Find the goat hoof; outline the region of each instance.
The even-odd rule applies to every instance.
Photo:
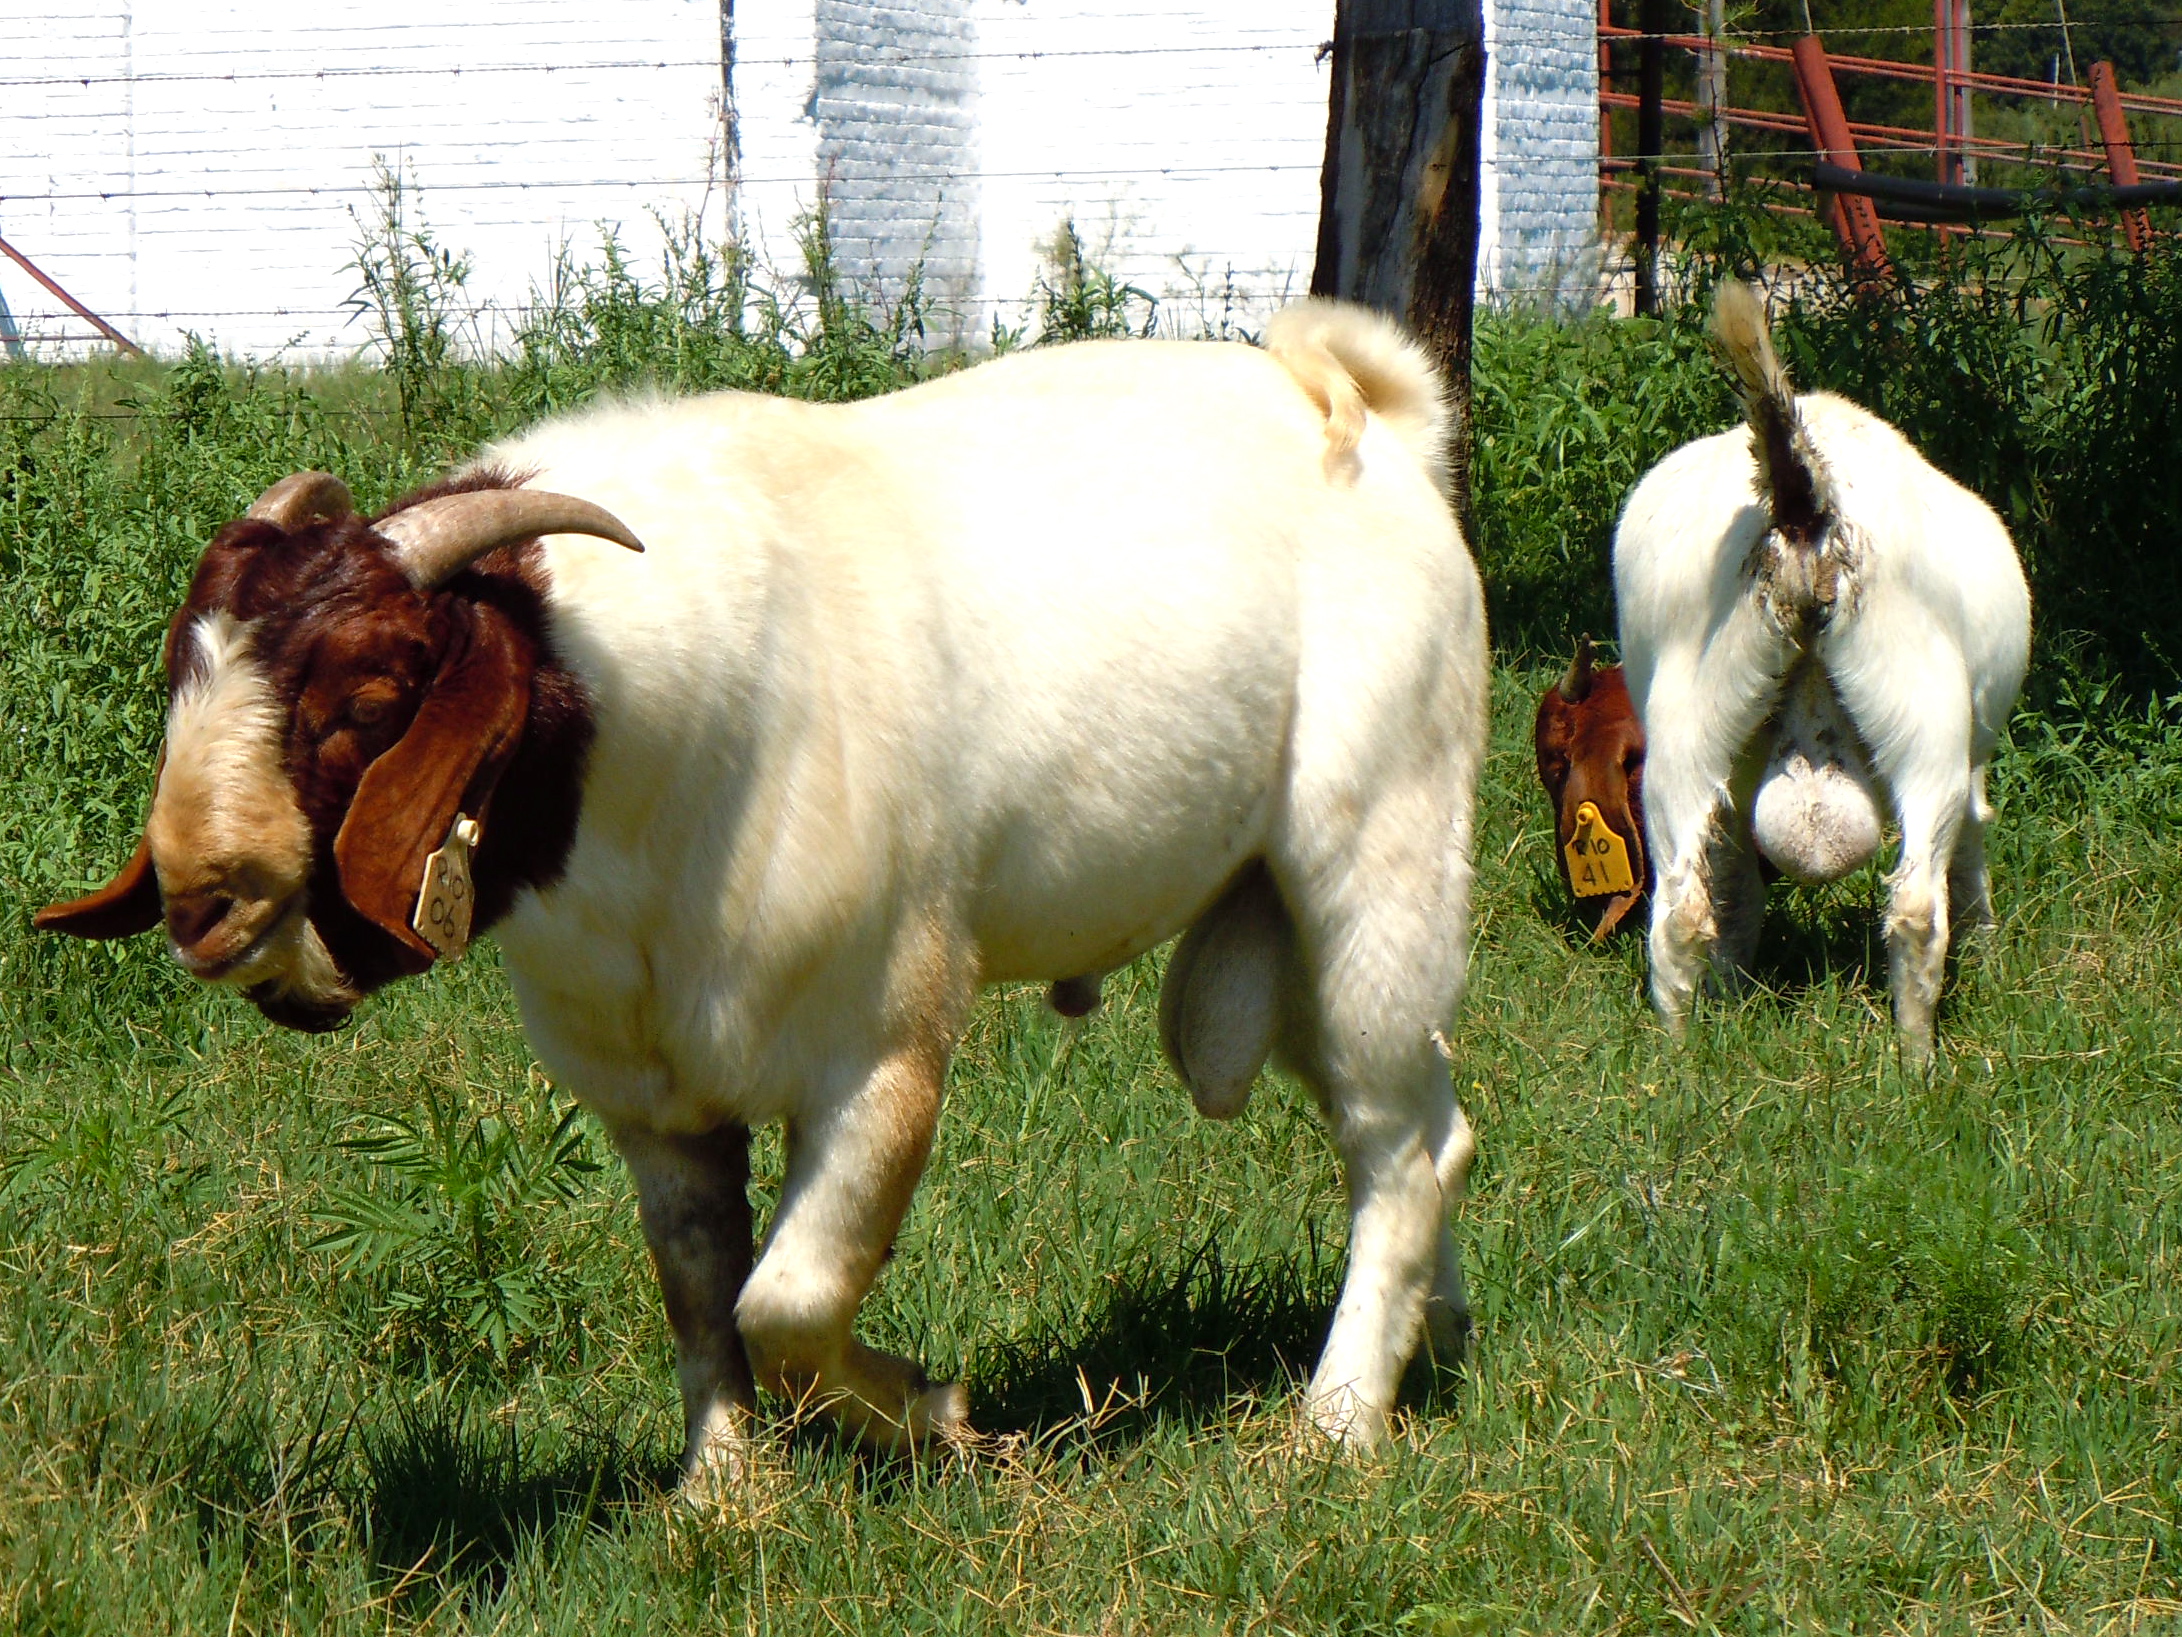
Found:
[[[968,1421],[968,1391],[961,1382],[953,1382],[930,1387],[911,1406],[909,1424],[915,1441],[920,1448],[934,1444],[959,1445],[973,1442],[976,1436]]]

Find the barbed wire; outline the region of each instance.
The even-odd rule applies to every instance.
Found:
[[[889,178],[951,184],[985,180],[1097,181],[1115,179],[1262,174],[1318,174],[1323,166],[1315,152],[1309,159],[1159,164],[1140,166],[1064,166],[1011,169],[893,166]],[[417,190],[422,197],[457,193],[720,189],[727,185],[819,187],[823,179],[811,173],[662,176],[462,180],[464,169],[491,170],[491,164],[457,165],[438,167],[431,181]],[[350,182],[236,186],[202,185],[0,193],[0,206],[162,199],[324,198],[330,201],[377,195],[381,185],[362,177]],[[2017,155],[1981,151],[1972,156],[1981,162],[2044,170],[2066,156],[2097,164],[2093,150],[2056,144],[2043,151]],[[1773,148],[1730,147],[1733,162],[1778,161],[1808,164],[1816,155],[1808,145]],[[1888,143],[1864,153],[1863,158],[1932,156],[1943,149],[1936,143]],[[1481,168],[1500,170],[1540,169],[1539,161],[1529,156],[1480,156]],[[2132,143],[2137,153],[2182,151],[2182,138],[2153,138]],[[1660,158],[1689,157],[1693,150],[1669,149]],[[1592,161],[1569,159],[1555,164],[1588,164]],[[317,231],[308,224],[297,224],[297,231]]]
[[[396,77],[616,72],[637,70],[702,69],[718,73],[722,65],[717,57],[697,59],[630,59],[604,62],[404,65],[235,72],[155,71],[151,73],[0,78],[0,89],[69,86],[366,79]],[[860,48],[852,60],[882,66],[901,66],[930,61],[1004,61],[1257,53],[1296,50],[1318,51],[1321,40],[1286,35],[1280,43],[933,52]],[[755,56],[738,47],[736,67],[808,67],[813,53],[777,57]]]
[[[722,68],[718,57],[688,59],[660,57],[569,63],[403,64],[216,72],[194,70],[0,77],[0,89],[350,80],[526,74],[568,74]],[[1237,42],[1144,46],[945,50],[855,46],[846,60],[852,65],[899,66],[938,62],[1032,61],[1276,53],[1308,50],[1317,59],[1330,43],[1313,31],[1299,35],[1290,30],[1261,30],[1280,37],[1263,43]],[[812,64],[813,51],[789,46],[739,44],[734,58],[738,67],[798,68]],[[1924,35],[1931,31],[1920,24],[1846,27],[1830,31],[1836,38]],[[1803,30],[1725,30],[1720,37],[1724,45],[1802,38]],[[2115,24],[2073,25],[2073,33],[2118,29],[2182,27],[2182,13]],[[1973,23],[1973,35],[2023,31],[2064,33],[2060,22]],[[1678,40],[1684,33],[1629,30],[1601,43],[1640,44],[1651,39]]]

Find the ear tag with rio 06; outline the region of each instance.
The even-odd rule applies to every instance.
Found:
[[[1632,891],[1636,886],[1625,841],[1606,824],[1594,803],[1586,801],[1578,807],[1573,837],[1564,850],[1570,882],[1577,897],[1591,897]]]
[[[428,855],[412,923],[414,930],[444,958],[460,957],[469,942],[474,900],[469,854],[482,835],[477,820],[458,814],[440,848]]]

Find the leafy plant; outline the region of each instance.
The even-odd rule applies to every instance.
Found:
[[[445,1366],[488,1354],[495,1364],[580,1330],[575,1280],[536,1248],[542,1218],[578,1197],[587,1177],[598,1170],[578,1109],[545,1107],[533,1117],[464,1112],[452,1096],[435,1090],[426,1094],[422,1120],[386,1115],[372,1132],[342,1140],[339,1146],[375,1164],[379,1186],[334,1190],[320,1216],[331,1225],[313,1247],[337,1254],[347,1269],[379,1280],[378,1310],[395,1351]]]
[[[414,201],[415,183],[375,155],[372,216],[367,220],[352,213],[358,235],[350,267],[361,281],[346,303],[363,326],[396,392],[404,438],[411,443],[472,438],[483,423],[471,366],[484,352],[465,293],[473,265],[470,257],[439,243]]]
[[[1046,269],[1039,277],[1035,294],[1038,309],[1037,344],[1045,345],[1092,339],[1151,337],[1158,325],[1159,303],[1156,297],[1134,284],[1125,283],[1095,262],[1088,254],[1073,218],[1065,220],[1045,254]]]

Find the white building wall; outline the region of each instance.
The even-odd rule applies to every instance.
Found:
[[[1307,293],[1315,251],[1320,166],[1325,142],[1329,67],[1316,56],[1334,27],[1331,0],[1259,0],[1258,5],[1097,5],[1075,0],[976,0],[983,73],[980,106],[986,303],[1003,322],[1021,323],[1057,231],[1071,219],[1095,265],[1162,298],[1177,320],[1216,328],[1224,314],[1253,325],[1285,299]]]
[[[600,223],[617,224],[640,257],[654,240],[649,214],[707,213],[710,233],[740,236],[788,293],[801,266],[794,226],[828,184],[842,269],[885,297],[920,257],[940,333],[970,340],[1027,318],[1056,233],[1072,220],[1093,263],[1157,296],[1177,328],[1253,327],[1311,279],[1333,0],[1260,0],[1254,7],[1102,0],[735,0],[733,216],[720,186],[721,0],[476,0],[461,9],[419,0],[318,0],[308,9],[261,0],[34,0],[0,18],[0,232],[126,333],[168,350],[193,330],[236,352],[343,351],[363,338],[344,306],[375,156],[407,168],[438,242],[474,259],[471,293],[503,328],[564,241],[589,254]],[[1533,286],[1590,270],[1597,212],[1595,0],[1489,0],[1482,286]],[[13,266],[0,262],[0,289],[25,331],[82,336],[85,328]]]
[[[732,233],[784,273],[792,274],[801,266],[797,248],[798,223],[813,206],[820,166],[815,52],[817,0],[735,0],[732,89],[738,179],[732,201]]]
[[[356,214],[368,217],[374,156],[407,168],[422,187],[422,208],[439,242],[475,257],[474,296],[506,306],[520,304],[560,241],[594,242],[596,223],[623,223],[634,245],[650,236],[647,210],[722,212],[719,190],[706,188],[721,85],[718,0],[617,0],[611,7],[566,0],[316,0],[308,6],[264,0],[34,0],[0,13],[0,233],[94,311],[147,346],[171,349],[191,330],[241,353],[349,349],[361,338],[342,302],[355,289]],[[11,263],[0,262],[0,290],[25,332],[82,335],[86,328]]]

